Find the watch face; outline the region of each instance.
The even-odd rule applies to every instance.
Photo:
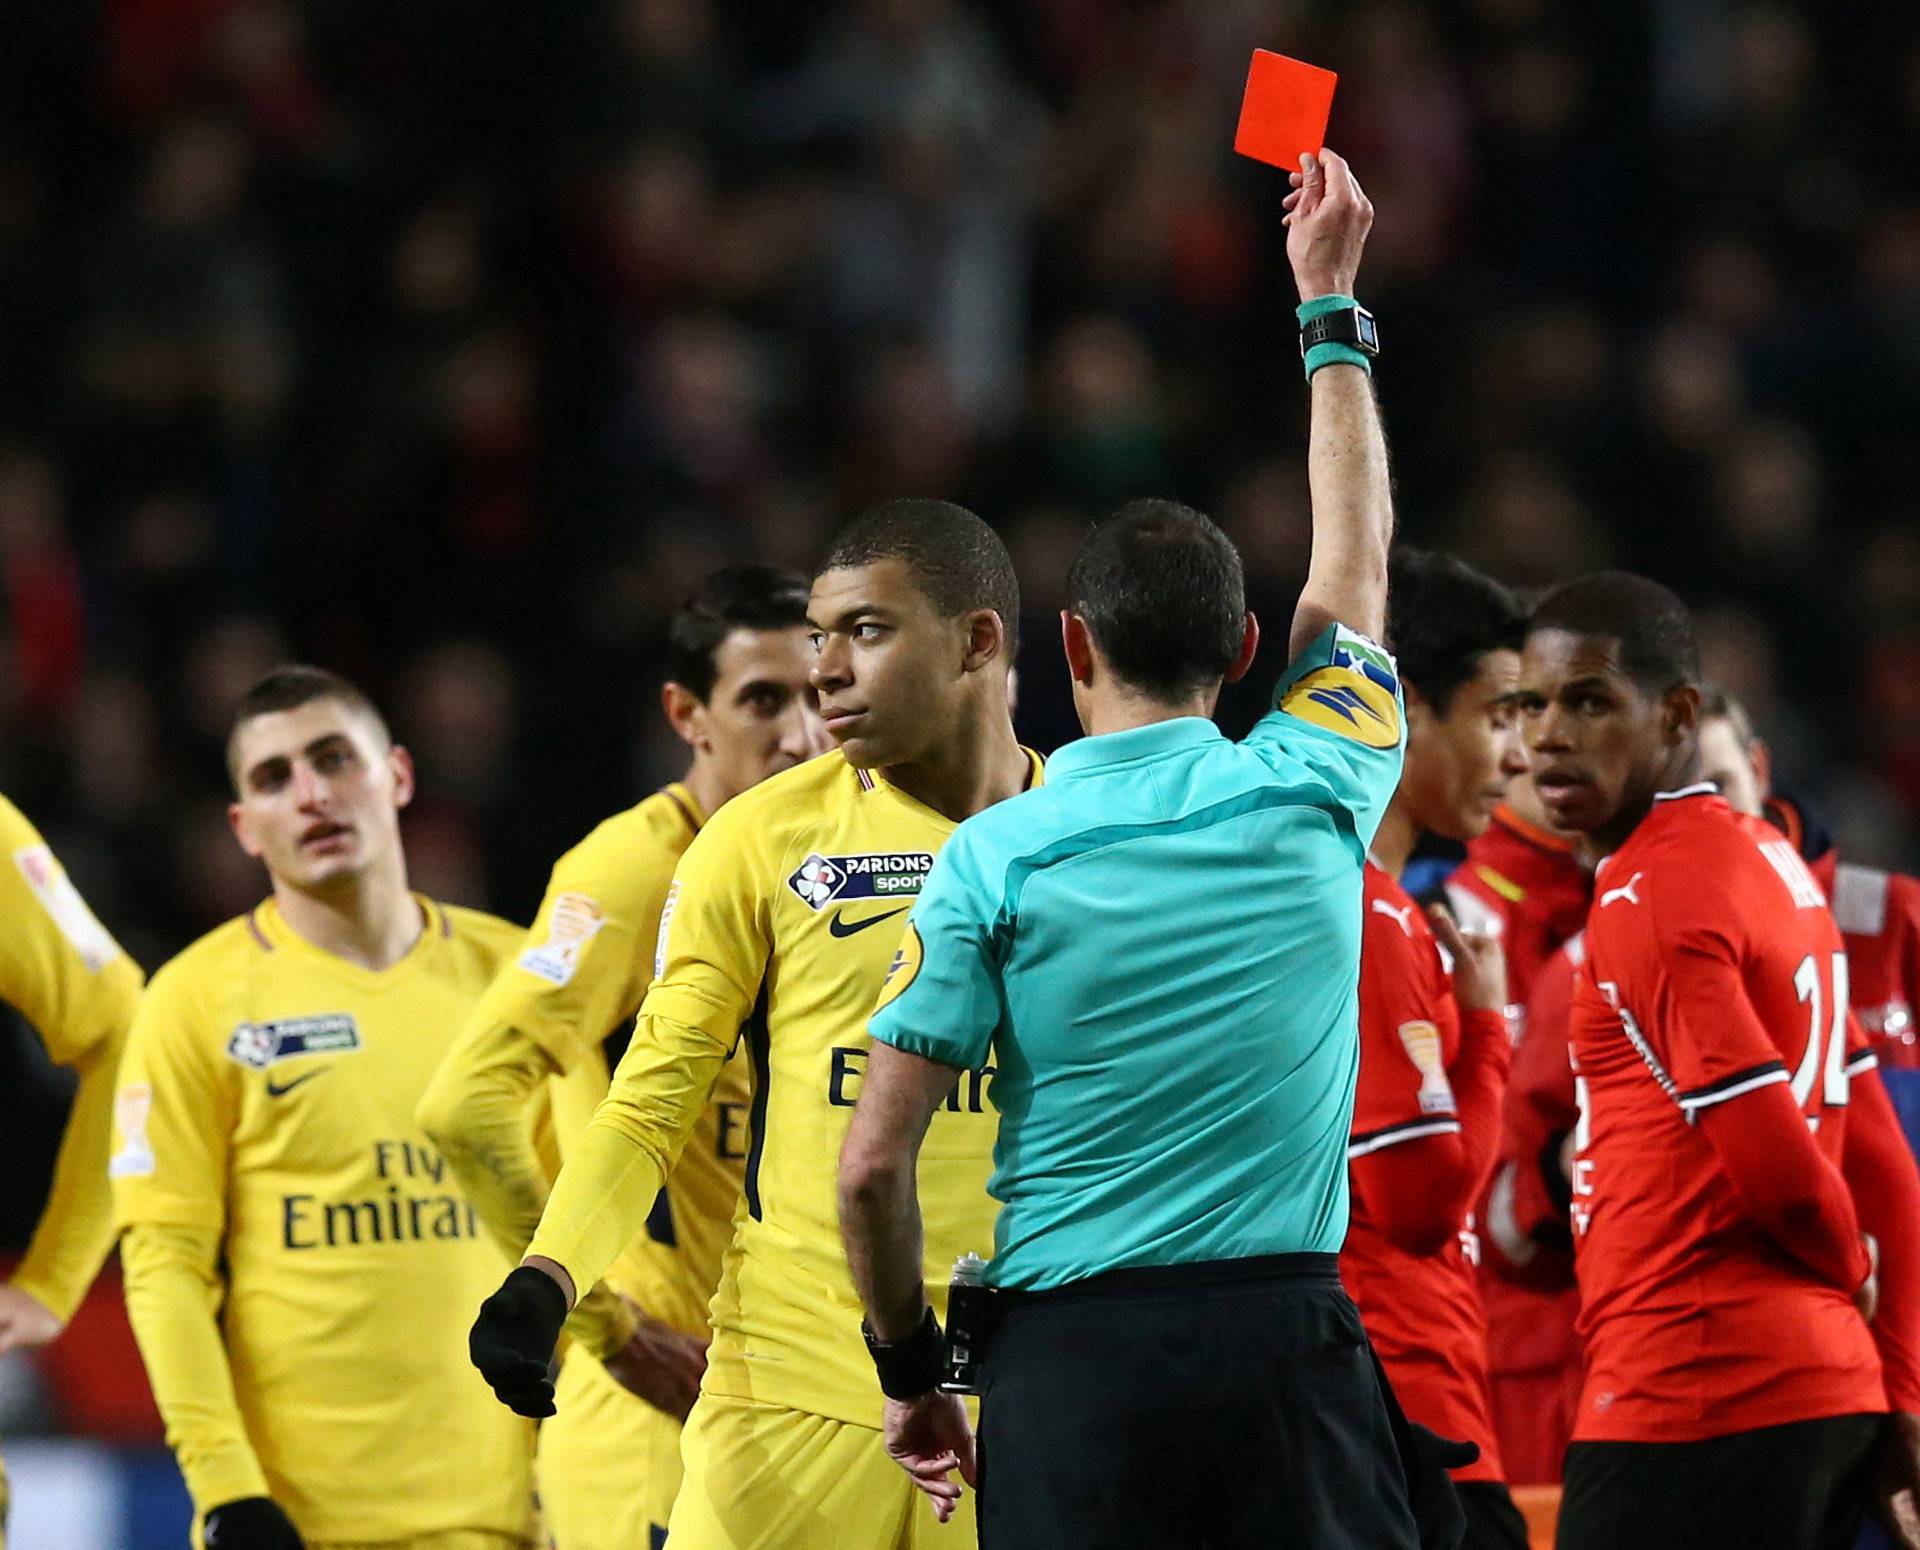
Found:
[[[1362,347],[1377,354],[1379,348],[1379,343],[1377,326],[1373,315],[1363,310],[1356,309],[1355,318],[1358,339]]]

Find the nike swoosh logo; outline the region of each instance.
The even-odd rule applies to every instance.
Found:
[[[849,937],[872,926],[895,917],[906,912],[907,907],[903,906],[894,910],[853,922],[847,922],[843,914],[836,914],[830,918],[829,927],[830,933],[837,938]]]
[[[276,1085],[270,1077],[265,1084],[267,1094],[274,1098],[282,1097],[304,1083],[324,1073],[326,1068],[323,1068],[308,1072],[285,1083]]]

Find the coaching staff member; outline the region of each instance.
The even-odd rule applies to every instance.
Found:
[[[842,1228],[887,1396],[887,1447],[945,1513],[961,1491],[950,1470],[979,1482],[983,1546],[1412,1546],[1416,1539],[1385,1400],[1335,1262],[1349,1217],[1345,1149],[1355,1089],[1362,863],[1402,766],[1402,705],[1382,634],[1391,515],[1387,457],[1364,352],[1323,346],[1309,356],[1314,552],[1274,710],[1238,745],[1209,720],[1222,684],[1246,672],[1258,643],[1236,550],[1208,518],[1167,501],[1135,501],[1095,528],[1072,565],[1062,634],[1085,738],[1057,754],[1044,786],[963,823],[935,863],[871,1026],[874,1042],[839,1174]],[[923,1134],[963,1072],[992,1064],[999,1121],[992,1192],[1002,1202],[987,1280],[1010,1306],[986,1361],[979,1464],[961,1401],[934,1391],[939,1336],[924,1290],[916,1169]],[[1327,153],[1288,202],[1302,317],[1354,316],[1351,286],[1372,210],[1342,160]]]

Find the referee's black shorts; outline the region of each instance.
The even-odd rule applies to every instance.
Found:
[[[1851,1415],[1798,1422],[1685,1443],[1576,1442],[1567,1447],[1556,1550],[1834,1550],[1853,1550],[1871,1494],[1872,1473],[1886,1418],[1875,1415]]]
[[[1357,1310],[1340,1286],[1333,1255],[1288,1255],[1109,1274],[1053,1291],[1011,1298],[985,1364],[980,1431],[979,1537],[982,1550],[1116,1550],[1299,1546],[1322,1550],[1416,1550],[1402,1465]]]

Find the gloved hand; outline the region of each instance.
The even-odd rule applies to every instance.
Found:
[[[206,1513],[203,1527],[206,1550],[303,1550],[304,1542],[292,1523],[279,1506],[269,1498],[261,1496],[238,1499],[212,1508]]]
[[[554,1350],[568,1311],[566,1296],[554,1280],[541,1271],[523,1265],[511,1271],[499,1289],[483,1303],[469,1336],[470,1358],[501,1401],[523,1416],[538,1418],[555,1414],[554,1388],[549,1375]]]

